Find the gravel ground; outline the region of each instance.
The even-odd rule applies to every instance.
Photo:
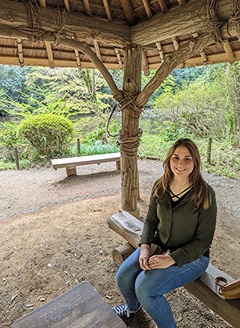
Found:
[[[103,165],[90,165],[78,167],[77,170],[78,176],[66,178],[65,169],[54,170],[50,167],[44,167],[37,169],[0,171],[0,207],[1,205],[0,219],[4,219],[9,217],[31,212],[51,206],[68,202],[106,194],[110,192],[120,192],[121,186],[120,176],[119,172],[114,171],[115,163],[106,163]],[[223,209],[236,218],[240,218],[240,200],[238,196],[240,193],[240,181],[218,176],[214,176],[207,173],[202,173],[206,180],[215,190],[219,209]],[[162,173],[162,163],[154,160],[139,160],[140,189],[149,194],[152,186],[155,181]],[[96,179],[99,183],[95,187]]]

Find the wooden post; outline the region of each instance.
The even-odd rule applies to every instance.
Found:
[[[126,258],[131,254],[132,254],[135,249],[133,246],[128,243],[119,246],[112,251],[112,255],[114,263],[119,267]]]
[[[139,196],[139,186],[138,165],[137,161],[138,157],[137,153],[138,147],[137,141],[139,136],[139,120],[140,114],[134,106],[135,102],[135,97],[141,92],[141,67],[142,59],[141,61],[142,52],[141,47],[130,47],[125,50],[124,64],[123,93],[125,97],[122,107],[122,129],[120,133],[120,138],[122,143],[120,143],[121,157],[121,181],[122,185],[121,192],[121,202],[122,210],[126,211],[137,217],[141,216],[140,215],[137,203]]]
[[[19,170],[19,160],[17,147],[14,147],[14,152],[16,167],[16,169]]]
[[[212,138],[209,138],[208,141],[207,157],[207,163],[211,164],[211,154],[212,142]]]
[[[81,139],[77,138],[77,151],[79,157],[80,155],[80,140]]]

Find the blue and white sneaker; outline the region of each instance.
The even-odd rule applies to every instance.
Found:
[[[130,312],[128,308],[127,304],[123,304],[115,306],[112,308],[117,315],[123,320],[129,319],[134,317],[137,314],[141,312],[142,308],[140,305],[140,308],[135,312]]]

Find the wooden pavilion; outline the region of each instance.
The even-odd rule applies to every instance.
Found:
[[[121,155],[121,178],[122,184],[121,207],[135,216],[139,216],[137,203],[139,192],[139,186],[137,160],[137,153],[141,132],[139,125],[139,118],[142,110],[149,98],[174,68],[226,62],[232,63],[236,60],[240,60],[240,0],[0,0],[0,64],[60,67],[97,68],[105,78],[118,105],[122,115],[122,126],[119,136],[119,140]],[[122,90],[118,89],[108,69],[121,69],[124,73]],[[152,69],[157,71],[149,83],[142,90],[141,85],[141,70],[147,76]]]

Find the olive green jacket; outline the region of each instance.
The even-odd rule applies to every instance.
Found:
[[[208,252],[213,239],[216,223],[217,208],[216,204],[215,193],[211,186],[208,185],[211,197],[211,206],[206,211],[201,205],[198,209],[193,201],[190,199],[193,193],[193,189],[188,193],[176,207],[172,209],[171,204],[171,200],[167,191],[162,196],[158,197],[151,196],[148,211],[139,245],[142,244],[147,244],[151,245],[156,237],[162,249],[170,249],[170,254],[171,256],[179,267],[194,260]]]

